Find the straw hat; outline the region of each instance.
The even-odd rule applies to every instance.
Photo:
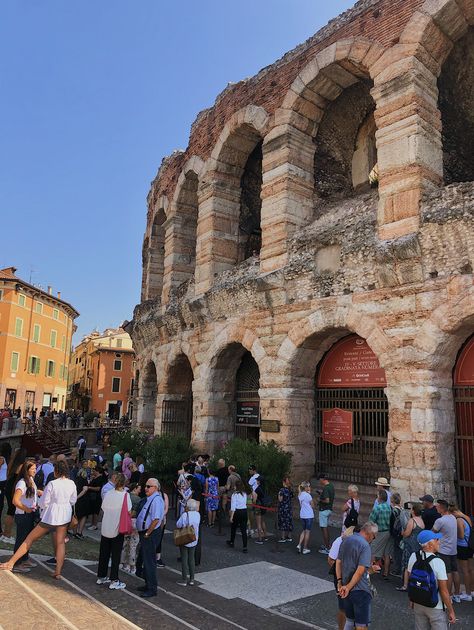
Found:
[[[390,482],[384,477],[379,477],[375,483],[376,486],[386,486],[390,487]]]

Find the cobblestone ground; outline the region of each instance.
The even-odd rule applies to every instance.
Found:
[[[196,586],[183,588],[176,583],[180,576],[176,549],[173,544],[171,532],[165,535],[163,558],[167,566],[158,570],[159,584],[158,596],[144,603],[137,595],[136,587],[143,583],[137,578],[122,573],[122,579],[128,584],[125,591],[117,592],[95,585],[95,563],[91,559],[76,563],[68,560],[64,572],[65,580],[57,582],[50,579],[49,569],[42,563],[28,575],[0,574],[0,594],[2,605],[0,624],[6,630],[31,627],[40,628],[82,628],[90,630],[91,624],[106,624],[110,628],[163,628],[232,629],[248,630],[267,629],[288,630],[308,628],[327,630],[336,629],[336,600],[328,574],[326,557],[316,552],[320,542],[317,529],[313,534],[312,553],[304,556],[298,555],[295,548],[296,542],[278,545],[273,537],[261,547],[249,541],[249,554],[243,555],[239,537],[233,550],[224,544],[229,530],[226,525],[219,536],[217,528],[203,528],[202,560],[196,578]],[[372,630],[409,630],[415,627],[405,594],[396,591],[397,579],[392,577],[388,583],[376,576],[375,583],[378,593],[374,601]],[[474,627],[474,602],[455,605],[458,618],[457,628],[466,630]],[[97,532],[90,532],[86,555],[90,558]],[[78,545],[73,545],[77,556]]]

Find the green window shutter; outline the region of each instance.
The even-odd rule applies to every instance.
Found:
[[[19,353],[15,352],[12,352],[11,359],[11,370],[12,372],[16,372],[18,371],[19,359]]]
[[[38,358],[36,358],[36,365],[35,374],[39,374],[40,370],[40,359]]]

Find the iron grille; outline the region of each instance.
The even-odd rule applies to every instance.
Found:
[[[382,388],[366,389],[347,389],[317,388],[315,400],[316,466],[317,472],[327,472],[332,479],[361,485],[372,484],[379,476],[390,477],[386,451],[388,428],[388,401]],[[323,440],[322,427],[323,410],[335,408],[335,407],[353,412],[353,443],[335,446]]]
[[[474,386],[460,387],[454,387],[454,395],[456,422],[455,444],[456,452],[456,468],[458,500],[462,510],[469,515],[474,513]]]
[[[168,436],[182,436],[191,441],[192,425],[192,398],[181,400],[164,400],[162,406],[162,425],[161,434]]]

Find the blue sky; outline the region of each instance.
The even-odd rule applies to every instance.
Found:
[[[75,341],[95,327],[102,329],[129,319],[139,298],[141,275],[141,244],[145,226],[146,196],[163,156],[187,145],[190,127],[198,112],[211,105],[227,83],[252,75],[313,34],[329,20],[352,5],[353,1],[299,0],[180,0],[2,0],[0,8],[0,209],[2,241],[0,267],[15,266],[23,279],[44,286],[50,285],[81,312]]]

